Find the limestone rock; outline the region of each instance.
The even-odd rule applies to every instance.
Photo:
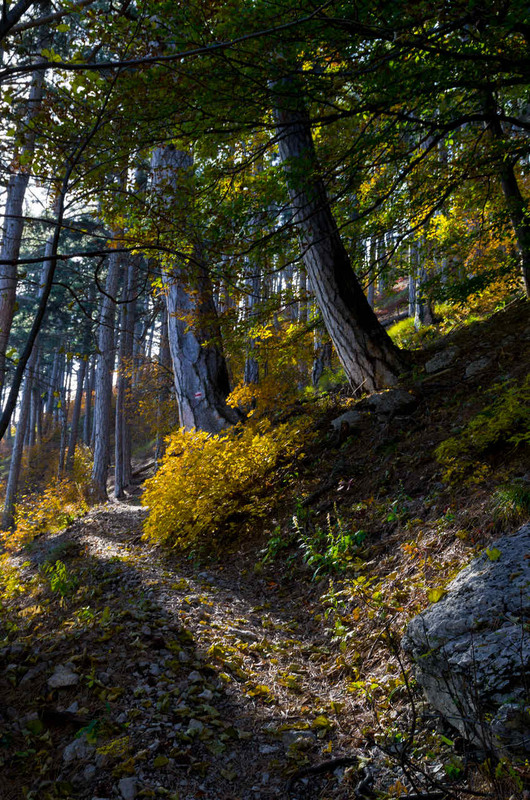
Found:
[[[455,359],[458,353],[458,349],[455,347],[449,347],[433,356],[425,365],[425,371],[430,374],[440,371],[450,366]]]
[[[467,738],[501,756],[528,755],[530,751],[530,700],[525,689],[525,676],[530,668],[530,635],[527,630],[530,614],[530,525],[525,525],[517,533],[499,539],[462,571],[448,587],[444,597],[410,622],[403,640],[403,649],[413,657],[417,679],[431,704]]]
[[[372,394],[357,403],[356,410],[361,411],[370,411],[379,416],[388,417],[392,417],[396,415],[404,415],[412,413],[415,409],[417,405],[417,399],[409,392],[400,388],[394,388],[381,391]]]
[[[49,688],[65,688],[77,685],[79,681],[79,675],[75,673],[70,665],[57,665],[53,674],[47,681]]]
[[[125,800],[134,800],[137,795],[137,782],[135,778],[130,777],[126,777],[119,780],[118,786],[120,793],[121,797]]]
[[[83,735],[75,739],[63,749],[63,761],[68,764],[76,760],[84,760],[90,758],[95,751],[95,748],[87,742],[86,734]]]
[[[343,425],[346,425],[351,428],[356,426],[361,421],[362,417],[361,413],[355,409],[350,409],[345,412],[331,422],[331,425],[333,429],[338,431],[342,430]]]
[[[490,363],[490,358],[484,357],[479,359],[468,364],[465,371],[464,376],[465,379],[470,379],[474,377],[485,369]]]

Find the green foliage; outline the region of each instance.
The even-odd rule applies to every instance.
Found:
[[[324,573],[341,572],[347,568],[358,554],[359,549],[366,537],[366,531],[360,530],[353,532],[348,531],[344,522],[335,508],[335,518],[328,514],[326,520],[326,525],[324,529],[317,526],[309,532],[296,515],[293,519],[293,524],[296,531],[304,562],[309,566],[314,568],[313,579]]]
[[[46,563],[41,567],[40,571],[42,575],[48,582],[51,590],[54,594],[58,594],[63,601],[74,593],[78,586],[79,582],[76,576],[69,574],[67,567],[61,560],[57,560],[54,564],[50,563]]]
[[[530,485],[527,481],[520,479],[516,479],[500,487],[496,490],[493,496],[493,512],[495,521],[505,523],[516,523],[530,515]]]
[[[145,525],[145,536],[155,542],[161,542],[183,549],[219,532],[222,527],[241,525],[246,521],[262,516],[267,512],[268,502],[263,496],[267,489],[267,479],[279,460],[291,458],[310,438],[308,421],[298,419],[273,428],[266,419],[254,424],[240,425],[214,436],[203,431],[181,429],[169,437],[164,461],[157,474],[146,483],[143,501],[151,510]]]
[[[431,325],[425,325],[416,330],[413,317],[408,317],[395,323],[388,330],[389,335],[400,348],[407,349],[416,349],[420,348],[428,341],[434,338],[436,331],[435,327]]]
[[[490,392],[494,397],[493,401],[470,420],[462,432],[442,442],[435,450],[437,459],[445,468],[445,479],[449,482],[458,481],[469,472],[477,458],[493,448],[509,445],[517,446],[530,443],[530,375],[519,385],[512,381],[496,384]]]

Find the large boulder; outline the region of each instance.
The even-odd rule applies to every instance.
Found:
[[[527,757],[530,752],[530,589],[530,525],[524,525],[517,533],[499,539],[457,575],[447,588],[445,596],[411,621],[401,644],[414,661],[416,677],[423,688],[429,702],[465,737],[484,749],[503,757]]]

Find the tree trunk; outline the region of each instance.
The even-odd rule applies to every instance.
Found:
[[[325,324],[347,376],[355,388],[373,391],[396,383],[403,366],[402,357],[372,310],[354,273],[331,210],[323,181],[319,174],[309,117],[294,83],[283,80],[273,86],[274,115],[277,129],[280,158],[283,164],[300,240],[303,260]]]
[[[160,334],[160,344],[158,358],[158,379],[159,383],[157,415],[157,425],[155,455],[155,462],[158,466],[165,452],[165,447],[163,431],[164,427],[163,413],[170,394],[170,390],[167,377],[171,371],[171,357],[168,338],[168,323],[167,310],[165,304],[162,313],[161,327]]]
[[[21,401],[19,417],[17,423],[14,443],[11,455],[9,472],[6,489],[2,521],[2,529],[7,530],[14,526],[14,513],[23,454],[26,432],[30,411],[32,388],[33,365],[31,359],[26,368],[26,376]]]
[[[261,297],[261,270],[259,264],[255,263],[252,266],[253,272],[247,276],[247,284],[248,292],[246,300],[246,309],[247,323],[251,326],[255,324],[256,314]],[[249,334],[246,350],[246,356],[244,370],[244,384],[259,384],[259,362],[256,357],[256,351],[259,344],[255,337]]]
[[[217,314],[213,298],[213,288],[207,267],[203,260],[200,246],[196,243],[185,274],[182,267],[176,265],[163,274],[168,320],[168,335],[174,375],[176,395],[181,426],[188,430],[195,428],[216,433],[240,420],[239,413],[225,403],[230,390],[228,370],[221,346],[221,337]],[[171,146],[154,150],[151,164],[154,191],[163,197],[164,189],[170,188],[173,204],[182,211],[186,200],[180,184],[184,184],[190,175],[193,163],[190,155]],[[190,231],[190,238],[195,235],[195,231]]]
[[[109,258],[109,264],[105,287],[105,294],[102,298],[99,319],[98,346],[98,355],[96,371],[94,411],[94,461],[92,475],[95,498],[101,501],[107,500],[107,479],[110,455],[112,388],[112,379],[115,356],[114,346],[115,300],[117,294],[120,266],[120,256],[116,253],[112,253]]]
[[[137,265],[133,257],[128,266],[124,281],[120,319],[120,337],[116,399],[115,432],[115,483],[114,494],[117,499],[125,496],[125,489],[129,486],[131,479],[131,436],[130,425],[127,417],[126,400],[128,391],[131,384],[130,371],[132,366],[135,304],[133,299],[135,294]]]
[[[95,380],[95,362],[93,357],[91,357],[88,363],[86,374],[85,399],[85,415],[83,423],[83,441],[86,446],[90,448],[92,441],[92,397]]]
[[[499,178],[502,190],[506,203],[509,216],[515,235],[518,250],[520,255],[522,276],[526,294],[530,299],[530,219],[528,211],[528,203],[524,198],[521,192],[514,168],[514,163],[512,159],[504,158],[501,153],[499,172]],[[500,121],[497,114],[496,104],[491,90],[486,97],[486,112],[489,118],[489,126],[492,137],[496,142],[501,143],[505,135]]]
[[[33,383],[38,359],[39,345],[37,337],[26,365],[25,374],[25,380],[20,407],[20,411],[11,458],[3,510],[2,527],[6,530],[12,527],[14,523],[14,513],[27,426],[29,422]],[[39,299],[43,296],[50,272],[54,269],[53,261],[48,260],[54,251],[54,235],[46,242],[45,257],[40,278]]]
[[[18,166],[11,168],[15,171],[10,177],[7,189],[2,242],[0,249],[0,390],[4,387],[6,372],[6,353],[15,310],[17,278],[17,264],[24,225],[23,210],[24,199],[30,176],[35,146],[35,133],[32,122],[41,109],[44,92],[44,71],[36,71],[32,81],[27,106],[27,112],[22,124],[23,130],[23,146],[12,162]],[[44,47],[49,46],[49,29],[44,25],[37,43],[37,51],[40,53]],[[36,63],[43,63],[45,59],[38,57]]]
[[[71,472],[73,468],[75,451],[77,442],[81,408],[85,378],[87,367],[87,362],[86,358],[82,357],[79,364],[79,368],[77,373],[76,392],[73,409],[68,447],[68,452],[66,462],[66,471]]]

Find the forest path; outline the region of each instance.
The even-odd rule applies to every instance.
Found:
[[[39,777],[30,782],[36,798],[42,796],[42,785],[70,786],[71,798],[158,797],[216,800],[277,797],[342,799],[351,796],[363,774],[344,766],[296,781],[288,791],[288,778],[300,768],[345,755],[352,756],[360,739],[354,699],[343,668],[336,662],[320,622],[307,599],[278,582],[256,576],[237,559],[223,567],[197,568],[141,541],[142,524],[147,511],[139,505],[115,502],[100,506],[59,534],[38,540],[23,568],[28,582],[36,584],[31,607],[18,611],[27,631],[20,638],[27,648],[19,654],[16,690],[9,694],[10,717],[18,717],[21,738],[26,720],[37,714],[49,739]],[[63,670],[66,686],[53,686],[49,677]],[[41,565],[52,564],[45,579]],[[14,654],[0,653],[9,662]],[[58,559],[66,568],[59,574]]]

